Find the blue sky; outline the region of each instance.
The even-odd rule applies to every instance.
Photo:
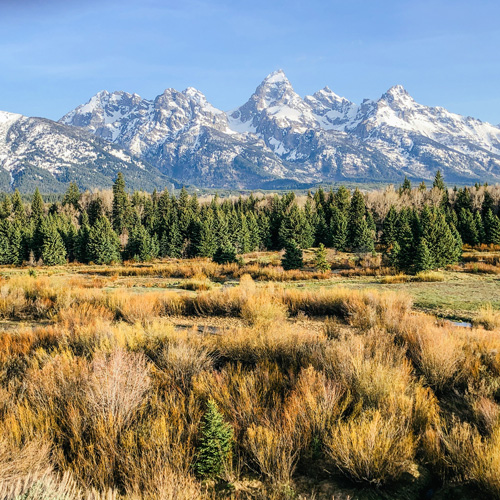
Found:
[[[429,105],[441,105],[457,113],[473,116],[496,124],[500,122],[500,1],[431,0],[364,0],[253,1],[227,0],[120,0],[0,0],[0,110],[56,119],[102,89],[134,92],[151,99],[170,86],[180,90],[192,85],[205,93],[210,102],[221,109],[228,110],[243,104],[263,78],[274,69],[283,68],[299,95],[310,94],[326,85],[336,92],[358,103],[364,98],[377,98],[394,84],[403,84],[418,102]]]

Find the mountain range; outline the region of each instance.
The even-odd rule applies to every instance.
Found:
[[[123,91],[113,92],[102,91],[55,122],[40,118],[29,118],[9,113],[0,112],[0,190],[5,186],[25,188],[42,182],[53,190],[60,190],[72,179],[84,188],[109,186],[117,171],[123,170],[129,187],[147,189],[180,183],[212,188],[275,188],[343,181],[397,182],[406,176],[416,180],[432,178],[439,168],[448,182],[500,181],[500,128],[474,118],[460,116],[440,107],[430,107],[417,103],[401,85],[394,86],[376,100],[366,99],[359,105],[339,96],[327,87],[303,98],[296,93],[283,71],[278,70],[267,76],[244,105],[228,112],[214,108],[200,91],[190,87],[181,92],[170,88],[151,101]]]

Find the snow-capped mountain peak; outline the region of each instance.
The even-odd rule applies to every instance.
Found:
[[[282,69],[266,76],[244,105],[225,113],[211,105],[203,93],[192,87],[179,92],[171,87],[151,101],[125,92],[102,92],[61,119],[63,123],[82,126],[99,136],[128,149],[158,167],[165,173],[184,181],[209,185],[240,186],[259,176],[286,177],[308,182],[361,177],[368,179],[396,180],[406,175],[417,178],[432,178],[438,167],[450,178],[462,179],[500,178],[500,129],[475,119],[460,116],[438,107],[428,107],[416,102],[402,85],[394,85],[377,100],[364,99],[359,106],[326,87],[303,98],[296,93]]]

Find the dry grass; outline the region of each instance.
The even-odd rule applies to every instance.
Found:
[[[441,282],[445,280],[445,277],[443,273],[438,271],[422,271],[418,273],[412,278],[412,281],[421,282]]]
[[[411,431],[405,423],[395,416],[388,419],[383,416],[380,411],[374,410],[363,413],[360,417],[344,422],[339,422],[333,429],[326,444],[328,454],[334,464],[343,474],[356,481],[377,485],[381,485],[398,480],[405,473],[412,472],[414,466],[416,443]]]
[[[494,330],[500,328],[500,311],[493,309],[491,302],[481,307],[480,308],[478,313],[474,319],[474,324],[483,326],[486,330]]]
[[[250,274],[239,274],[240,285],[190,292],[137,290],[134,286],[116,289],[112,278],[96,282],[87,277],[68,278],[56,274],[37,278],[23,276],[0,280],[0,313],[3,318],[43,320],[43,324],[0,330],[0,492],[25,498],[131,499],[170,498],[220,498],[224,495],[211,484],[203,484],[192,475],[206,399],[213,398],[235,433],[233,456],[224,477],[234,483],[258,482],[252,493],[242,493],[242,498],[299,498],[296,470],[316,478],[334,469],[353,480],[382,487],[389,482],[411,479],[416,467],[430,467],[442,477],[470,482],[498,499],[499,449],[500,339],[497,332],[481,328],[461,329],[413,311],[411,301],[405,294],[341,288],[297,289],[255,281]],[[485,306],[481,326],[495,327],[497,311]],[[124,272],[141,272],[150,277],[159,264],[141,267],[121,266]],[[206,276],[223,271],[201,260],[196,271]],[[226,272],[241,273],[243,269],[227,266]],[[211,324],[203,333],[196,321]],[[190,279],[204,281],[203,275],[194,273]]]

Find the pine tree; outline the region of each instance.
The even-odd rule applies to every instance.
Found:
[[[382,234],[381,243],[386,247],[392,246],[397,239],[397,227],[398,215],[394,206],[392,204],[384,220],[382,230]]]
[[[496,245],[500,245],[500,220],[498,216],[494,215],[491,209],[489,209],[486,214],[484,218],[484,227],[486,243]]]
[[[11,214],[12,210],[12,203],[9,195],[7,194],[6,194],[0,206],[0,219],[4,219],[8,218]]]
[[[370,252],[374,250],[374,237],[369,227],[365,216],[366,208],[364,198],[359,189],[356,189],[351,199],[351,203],[349,211],[349,221],[348,230],[349,232],[348,243],[353,251]]]
[[[479,243],[479,235],[476,224],[476,221],[470,209],[468,209],[461,207],[459,214],[457,228],[464,243],[471,245],[475,245]]]
[[[403,183],[400,188],[400,193],[410,193],[411,191],[411,183],[405,174],[405,177]]]
[[[344,251],[346,246],[347,238],[347,219],[343,211],[341,211],[336,205],[332,208],[329,231],[330,229],[330,241],[332,247],[339,251]]]
[[[133,227],[131,231],[125,252],[126,258],[133,258],[143,262],[149,261],[157,257],[159,252],[159,247],[156,235],[151,236],[143,225],[141,224]]]
[[[71,182],[63,198],[62,205],[72,205],[77,211],[79,208],[80,192],[75,182]]]
[[[400,265],[401,259],[400,254],[401,248],[398,241],[394,241],[389,247],[384,248],[384,254],[388,261],[391,267],[398,269],[400,269]]]
[[[163,256],[167,256],[173,258],[181,258],[183,251],[183,239],[179,227],[176,215],[176,211],[171,211],[171,220],[169,224],[169,230],[164,232],[160,244],[160,248]]]
[[[41,257],[44,264],[48,266],[61,265],[66,263],[66,249],[62,238],[56,226],[55,222],[51,217],[42,224],[41,232],[43,242],[41,252]]]
[[[478,237],[478,243],[484,243],[486,239],[486,238],[483,221],[480,211],[475,211],[474,214],[474,220],[477,231]]]
[[[335,204],[340,211],[346,216],[350,207],[351,199],[350,193],[345,186],[341,185],[335,194]]]
[[[196,253],[202,257],[213,257],[214,254],[217,248],[217,242],[215,234],[215,225],[213,212],[211,208],[209,208],[202,222],[201,221],[200,235]]]
[[[37,187],[35,190],[32,200],[31,207],[31,217],[33,221],[37,224],[39,224],[44,214],[44,204],[43,199]]]
[[[485,189],[484,195],[483,204],[482,202],[481,212],[483,219],[485,218],[488,211],[491,210],[493,214],[495,213],[494,206],[494,202],[492,197],[489,191]]]
[[[86,211],[83,211],[81,218],[80,227],[77,233],[76,239],[75,250],[75,256],[78,261],[82,263],[89,263],[88,250],[90,229],[89,218]]]
[[[257,219],[257,223],[259,227],[260,248],[266,250],[272,248],[272,241],[270,224],[270,220],[267,214],[263,211],[258,213]]]
[[[326,249],[325,247],[321,242],[318,248],[315,253],[315,255],[314,264],[317,269],[323,272],[329,271],[331,267],[326,258]]]
[[[260,229],[254,212],[250,211],[247,216],[247,224],[249,233],[250,251],[255,251],[260,249],[261,245],[260,233]]]
[[[460,236],[454,225],[449,225],[442,210],[436,210],[435,215],[434,226],[432,235],[434,239],[428,240],[431,253],[433,260],[433,264],[437,267],[443,267],[449,264],[457,262],[460,256],[462,243]]]
[[[102,198],[98,196],[90,201],[87,209],[88,217],[89,226],[93,226],[99,218],[106,215]]]
[[[319,207],[317,213],[317,221],[315,235],[315,242],[317,245],[321,244],[330,245],[331,247],[331,233],[326,221],[326,216],[324,211],[322,207]]]
[[[20,228],[18,223],[12,223],[8,220],[5,219],[0,221],[0,265],[20,265],[22,262],[22,240]]]
[[[16,189],[12,197],[12,212],[14,215],[15,220],[24,221],[26,217],[26,211],[25,211],[21,196],[18,190],[19,189]]]
[[[444,191],[446,190],[446,185],[445,187],[444,179],[442,175],[440,170],[438,170],[435,175],[435,180],[434,178],[433,186],[434,188],[438,188],[439,190]]]
[[[295,239],[291,239],[286,242],[285,248],[285,252],[281,261],[281,265],[285,270],[300,269],[303,265],[303,254],[302,250],[296,242]]]
[[[130,209],[130,204],[128,196],[125,190],[125,181],[122,173],[119,172],[113,186],[113,199],[112,210],[113,230],[119,235],[128,227],[131,210]]]
[[[421,238],[417,246],[416,252],[415,259],[414,269],[415,273],[432,269],[433,266],[432,257],[427,244],[425,238]]]
[[[407,219],[403,219],[402,225],[399,231],[398,239],[397,258],[397,265],[396,267],[405,271],[409,271],[412,269],[414,260],[414,234]]]
[[[218,264],[224,264],[236,262],[236,251],[234,247],[230,241],[227,239],[220,244],[215,252],[213,257],[213,261]]]
[[[113,229],[107,217],[101,216],[91,228],[89,233],[88,254],[89,260],[97,264],[109,264],[113,262],[118,262],[121,260],[120,253],[120,243],[119,238]]]
[[[204,416],[201,431],[201,437],[195,464],[195,470],[199,476],[207,478],[216,478],[220,476],[223,471],[225,465],[230,458],[231,454],[233,437],[233,431],[230,425],[226,423],[214,400],[210,399],[207,403],[207,409]]]

